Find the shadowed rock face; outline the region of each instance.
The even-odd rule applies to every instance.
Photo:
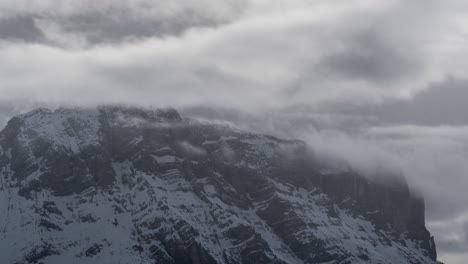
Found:
[[[246,264],[277,263],[436,263],[435,242],[425,227],[423,200],[411,194],[403,177],[385,176],[385,182],[365,178],[348,169],[333,169],[318,162],[309,148],[301,141],[278,139],[270,136],[247,133],[228,127],[181,118],[175,110],[149,110],[107,106],[96,109],[39,109],[12,119],[0,134],[0,194],[5,198],[0,203],[0,251],[12,253],[0,256],[0,263],[168,263],[181,264],[242,263]]]

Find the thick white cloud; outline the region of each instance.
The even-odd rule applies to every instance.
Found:
[[[202,104],[219,105],[252,110],[278,108],[299,104],[315,105],[331,101],[343,101],[358,104],[370,101],[379,102],[386,98],[410,96],[417,90],[424,89],[429,82],[443,79],[447,74],[466,75],[460,68],[465,62],[459,58],[465,47],[453,44],[465,20],[455,15],[447,19],[446,12],[437,5],[419,1],[409,5],[398,1],[387,2],[363,0],[345,4],[335,0],[325,4],[320,1],[246,1],[236,5],[229,1],[219,1],[215,4],[208,0],[197,4],[192,1],[163,1],[152,4],[148,1],[108,1],[78,4],[65,1],[46,1],[26,7],[21,1],[13,6],[2,2],[3,10],[14,10],[24,16],[29,13],[42,33],[41,40],[21,42],[6,38],[0,47],[0,93],[3,100],[14,98],[33,98],[40,101],[89,103],[104,102],[123,102],[159,105],[168,104],[179,106]],[[212,18],[214,13],[226,17],[218,23],[190,25],[181,33],[162,37],[146,32],[134,40],[124,37],[134,33],[134,28],[146,28],[144,15],[141,25],[133,25],[119,33],[122,37],[107,38],[105,34],[112,35],[112,30],[99,32],[102,37],[101,43],[91,44],[92,34],[80,28],[81,22],[71,19],[78,14],[85,18],[93,16],[98,28],[105,13],[115,11],[117,18],[129,23],[118,13],[126,10],[135,16],[145,11],[159,19],[154,23],[175,24],[189,16],[177,10],[192,10],[198,20]],[[55,24],[63,21],[77,26],[68,30]],[[421,30],[423,24],[432,31]],[[157,11],[165,14],[151,14]]]

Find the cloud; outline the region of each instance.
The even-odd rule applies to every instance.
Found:
[[[374,32],[364,32],[363,35],[356,36],[343,50],[326,56],[323,61],[319,62],[317,68],[321,75],[333,74],[350,79],[360,79],[367,80],[374,83],[398,83],[401,79],[414,75],[414,71],[419,70],[422,66],[411,60],[412,54],[404,54],[395,47],[392,46]],[[326,76],[329,78],[334,78],[334,76]]]
[[[179,142],[178,145],[183,151],[190,155],[197,156],[203,156],[207,155],[207,154],[206,150],[201,147],[197,146],[194,145],[186,141],[181,141],[183,142]]]
[[[21,0],[13,2],[0,1],[0,16],[3,20],[0,29],[0,38],[10,38],[52,44],[58,44],[48,37],[46,32],[52,28],[62,34],[80,36],[85,42],[81,44],[113,43],[155,36],[168,36],[181,34],[188,29],[198,27],[211,27],[229,22],[241,13],[247,5],[246,1],[181,0],[176,3],[168,0],[157,1],[141,0],[121,1],[123,0],[112,1],[106,0],[97,2],[88,0],[78,2],[72,1],[61,1],[49,0],[38,2]],[[48,27],[40,27],[39,23]]]
[[[448,76],[440,81],[432,82],[409,98],[388,98],[379,103],[372,103],[359,105],[342,103],[338,104],[335,103],[323,105],[320,111],[336,113],[345,113],[356,116],[363,115],[372,115],[374,119],[378,119],[381,123],[396,124],[409,124],[427,126],[437,126],[441,125],[456,126],[462,126],[468,124],[468,117],[464,114],[468,111],[468,107],[465,101],[468,95],[468,79]]]
[[[156,34],[151,34],[143,39],[128,41],[112,37],[113,30],[104,29],[96,34],[103,38],[102,43],[81,49],[53,45],[57,43],[66,43],[65,39],[72,43],[93,42],[86,30],[67,29],[64,22],[58,29],[53,22],[45,23],[49,18],[38,18],[44,35],[49,37],[50,45],[47,41],[31,44],[5,42],[0,49],[2,77],[4,83],[0,89],[3,97],[31,97],[41,101],[90,103],[123,101],[128,103],[161,104],[190,105],[201,104],[220,105],[252,110],[277,108],[298,103],[314,104],[325,100],[336,100],[339,94],[354,94],[349,100],[363,100],[355,94],[368,94],[367,98],[382,96],[383,92],[376,89],[371,84],[342,74],[333,82],[320,76],[316,79],[304,78],[311,69],[315,69],[323,59],[339,52],[339,45],[332,44],[353,39],[354,34],[369,31],[369,18],[358,16],[363,10],[347,7],[337,8],[335,12],[328,10],[311,17],[309,12],[314,12],[315,6],[299,9],[293,4],[287,5],[283,14],[277,10],[269,12],[252,11],[257,4],[253,1],[245,11],[245,16],[240,16],[226,24],[204,28],[195,27],[189,28],[180,35],[161,38]],[[100,30],[100,21],[109,16],[100,16],[112,6],[105,6],[95,14],[82,7],[73,12],[66,8],[58,16],[75,16],[87,10],[89,16],[97,16],[96,30]],[[284,93],[296,86],[309,87],[294,96],[285,99]],[[166,18],[168,23],[177,23],[177,19],[186,18],[175,16]],[[152,25],[143,16],[140,25]],[[119,21],[110,23],[125,31]],[[351,27],[345,26],[352,21],[362,21]],[[369,13],[381,12],[379,8],[374,7]],[[132,25],[127,32],[138,33]],[[78,21],[70,24],[79,27],[83,24]],[[95,21],[85,16],[82,21]],[[56,67],[60,67],[60,75],[56,74]],[[311,83],[318,88],[310,89]]]
[[[0,18],[0,39],[13,40],[18,40],[28,42],[38,42],[43,41],[44,37],[43,33],[38,27],[34,18],[30,16],[19,15],[11,17],[5,18]]]
[[[453,262],[452,259],[463,259],[463,255],[465,258],[468,250],[468,219],[466,214],[464,215],[453,219],[448,222],[438,222],[432,223],[429,227],[430,229],[435,231],[438,234],[437,245],[439,251],[443,253],[445,261],[452,261],[452,263],[463,263],[458,260]]]
[[[325,5],[299,0],[281,4],[259,1],[242,1],[238,5],[226,0],[215,4],[208,0],[197,4],[188,0],[175,5],[171,1],[151,2],[145,1],[107,2],[85,5],[66,2],[54,9],[51,1],[21,10],[22,4],[12,5],[10,13],[28,17],[47,39],[33,43],[4,42],[0,47],[0,66],[3,83],[0,88],[3,98],[33,98],[40,101],[89,103],[116,102],[182,106],[198,105],[226,106],[254,111],[288,107],[299,104],[316,105],[324,102],[343,101],[361,104],[367,101],[378,102],[389,96],[397,97],[425,86],[428,80],[440,79],[442,68],[433,72],[431,67],[422,67],[422,62],[431,61],[432,57],[422,56],[421,52],[408,52],[423,43],[395,31],[392,15],[407,6],[397,1],[387,5],[380,2],[362,0],[355,4],[344,4],[334,0]],[[167,33],[158,34],[161,25],[168,25]],[[182,21],[186,21],[182,30],[176,29]],[[406,30],[412,33],[416,29],[407,25]],[[112,19],[106,13],[116,14]]]

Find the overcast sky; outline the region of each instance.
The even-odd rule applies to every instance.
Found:
[[[468,2],[461,0],[319,0],[84,0],[80,1],[50,0],[0,0],[0,127],[12,115],[41,105],[52,106],[70,104],[90,106],[102,103],[125,103],[159,107],[172,106],[182,110],[185,115],[227,122],[250,130],[304,139],[320,152],[345,158],[358,169],[368,173],[385,166],[403,171],[412,185],[426,196],[428,228],[435,235],[441,258],[448,263],[463,263],[468,257],[468,100]]]

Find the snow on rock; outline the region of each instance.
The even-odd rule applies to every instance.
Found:
[[[433,239],[424,227],[424,208],[421,201],[411,196],[407,189],[395,190],[372,182],[352,172],[337,171],[317,165],[304,143],[248,133],[204,121],[184,120],[171,110],[146,110],[130,108],[106,107],[98,109],[78,109],[62,108],[52,111],[43,108],[20,116],[0,134],[0,253],[0,263],[171,263],[235,264],[379,263],[426,264],[437,263]]]
[[[99,126],[98,111],[94,109],[74,109],[60,108],[55,111],[51,111],[46,109],[39,109],[20,116],[24,121],[24,128],[19,139],[28,144],[31,139],[39,137],[52,142],[56,148],[63,148],[77,154],[83,146],[90,145],[97,145],[99,142]]]

